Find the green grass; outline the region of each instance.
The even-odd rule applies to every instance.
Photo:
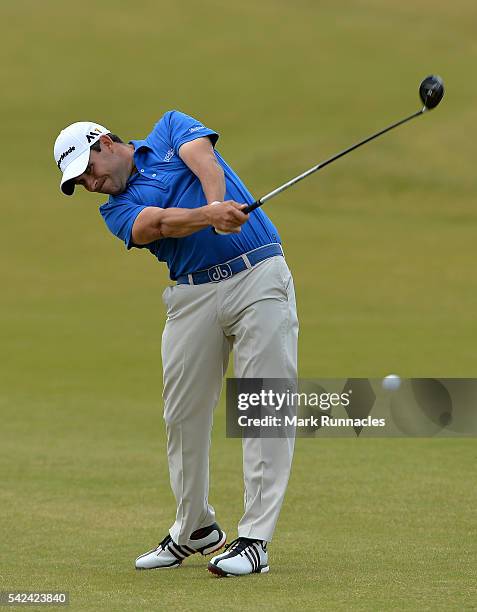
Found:
[[[166,533],[175,507],[168,486],[164,441],[155,406],[124,400],[113,407],[107,398],[94,402],[86,395],[74,403],[37,406],[32,416],[31,401],[17,402],[16,416],[10,414],[5,434],[2,515],[4,521],[2,583],[8,588],[69,590],[73,609],[92,610],[186,609],[237,610],[238,602],[253,609],[354,609],[359,610],[470,609],[476,597],[473,561],[477,552],[473,532],[476,497],[472,475],[475,464],[475,444],[469,440],[298,440],[292,479],[275,541],[271,544],[272,564],[270,575],[233,580],[218,580],[206,572],[204,558],[191,558],[178,570],[159,572],[134,572],[134,558]],[[241,482],[238,440],[225,440],[223,417],[217,419],[212,458],[212,500],[224,527],[233,538],[240,512]]]
[[[292,477],[271,553],[271,574],[238,580],[216,580],[205,571],[204,559],[193,558],[172,572],[134,572],[133,559],[164,536],[175,511],[169,488],[161,410],[160,338],[164,316],[160,295],[168,275],[147,253],[128,253],[106,230],[95,206],[101,202],[85,192],[70,200],[60,196],[51,147],[59,129],[76,120],[95,119],[127,139],[143,137],[163,112],[174,107],[196,115],[221,133],[219,150],[258,196],[354,142],[419,108],[417,90],[420,79],[432,71],[442,75],[448,91],[440,108],[356,152],[266,205],[279,228],[296,284],[301,327],[300,368],[301,377],[379,376],[394,371],[403,376],[475,376],[476,295],[475,234],[477,228],[474,130],[477,118],[475,2],[357,0],[349,3],[270,0],[236,3],[190,0],[181,3],[84,0],[79,7],[57,0],[19,0],[1,6],[2,150],[2,242],[0,407],[2,416],[0,589],[69,589],[72,610],[475,610],[475,445],[473,440],[338,439],[298,440]],[[213,441],[211,499],[224,527],[233,538],[241,511],[242,489],[239,441],[225,439],[222,403],[218,408]]]

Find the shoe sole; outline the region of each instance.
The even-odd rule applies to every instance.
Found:
[[[147,567],[136,567],[134,568],[138,571],[161,570],[160,569],[166,570],[164,569],[172,569],[181,567],[182,563],[178,563],[178,564],[171,565],[157,566],[147,568]]]
[[[249,575],[256,573],[268,573],[270,569],[268,565],[266,566],[262,566],[259,570],[255,572],[251,572],[248,574],[235,574],[226,572],[219,567],[214,564],[210,563],[208,565],[208,571],[218,577],[237,577]]]

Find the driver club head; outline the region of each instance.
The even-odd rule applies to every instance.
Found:
[[[421,83],[419,89],[420,97],[426,109],[430,110],[436,107],[440,102],[444,94],[444,88],[443,81],[438,75],[429,75]]]

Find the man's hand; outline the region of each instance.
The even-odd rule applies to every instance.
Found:
[[[228,234],[233,233],[239,233],[243,224],[249,219],[249,215],[240,211],[244,208],[246,208],[247,204],[240,204],[231,200],[221,202],[214,202],[204,207],[204,211],[211,225],[215,228],[218,233]]]

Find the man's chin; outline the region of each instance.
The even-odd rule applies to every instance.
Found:
[[[126,185],[124,185],[119,186],[114,186],[106,187],[103,191],[102,189],[102,193],[115,196],[119,195],[125,191]]]

